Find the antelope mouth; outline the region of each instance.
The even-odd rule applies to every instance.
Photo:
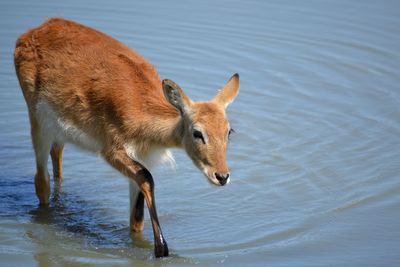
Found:
[[[217,179],[213,177],[208,177],[210,176],[206,175],[207,179],[207,181],[211,184],[215,186],[222,186],[226,184],[221,184]]]
[[[221,180],[217,179],[216,174],[215,172],[211,172],[206,169],[203,169],[203,172],[206,177],[208,182],[213,185],[216,186],[224,186],[230,183],[230,177],[224,180]]]
[[[199,169],[201,170],[209,183],[215,186],[224,186],[230,183],[230,177],[229,177],[222,181],[217,178],[216,176],[216,172],[211,170],[215,169],[214,168],[206,166],[206,165],[200,162],[193,161],[198,168]]]

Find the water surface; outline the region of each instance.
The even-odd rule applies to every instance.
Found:
[[[111,266],[216,266],[400,266],[400,261],[400,39],[400,3],[395,1],[167,1],[31,1],[2,0],[0,7],[0,265],[5,266]],[[12,55],[16,37],[54,15],[78,21],[105,32],[134,48],[157,67],[162,77],[176,80],[192,99],[210,99],[234,72],[241,74],[241,92],[228,111],[235,133],[230,144],[229,155],[232,177],[232,183],[222,188],[212,187],[181,151],[174,151],[178,164],[176,171],[161,167],[153,170],[156,183],[156,197],[160,221],[172,255],[168,259],[154,260],[151,225],[147,215],[143,237],[130,238],[128,224],[128,184],[126,179],[106,165],[103,160],[69,145],[65,150],[63,192],[53,196],[49,209],[40,209],[34,192],[33,178],[35,166],[30,140],[27,110],[15,76]]]

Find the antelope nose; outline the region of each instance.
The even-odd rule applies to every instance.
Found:
[[[215,176],[216,178],[219,182],[221,186],[225,185],[227,182],[229,177],[229,173],[224,174],[218,173],[216,171]]]

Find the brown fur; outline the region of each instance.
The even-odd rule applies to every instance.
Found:
[[[85,132],[94,138],[109,142],[119,142],[134,139],[144,142],[168,143],[172,145],[180,145],[166,139],[172,134],[169,125],[178,119],[178,113],[164,98],[161,89],[161,81],[154,67],[139,55],[124,45],[106,35],[82,25],[61,19],[50,19],[40,27],[32,30],[22,36],[17,42],[15,53],[15,64],[19,75],[22,79],[22,83],[29,86],[22,86],[26,100],[34,107],[38,97],[43,97],[51,104],[53,109],[62,117],[76,125],[82,126]]]
[[[32,141],[36,156],[37,170],[35,177],[36,192],[42,205],[47,205],[50,193],[49,176],[47,172],[47,157],[51,154],[55,179],[60,185],[62,180],[62,162],[63,144],[48,142],[43,134],[45,130],[38,117],[37,104],[44,100],[51,108],[59,119],[68,122],[90,138],[101,144],[101,151],[98,151],[108,163],[137,184],[140,191],[131,210],[131,227],[133,231],[141,231],[143,227],[143,204],[145,200],[150,212],[154,235],[156,257],[168,256],[168,248],[159,225],[154,198],[154,184],[152,176],[145,166],[129,156],[124,146],[133,141],[138,153],[144,155],[155,147],[183,147],[195,164],[207,172],[206,176],[216,184],[215,173],[229,174],[225,156],[229,126],[224,109],[237,96],[239,85],[239,78],[236,74],[214,99],[208,102],[192,102],[173,81],[162,82],[154,66],[134,51],[116,40],[98,31],[74,22],[54,17],[37,28],[28,31],[17,40],[14,56],[16,71],[28,108],[31,126]],[[193,127],[201,127],[208,141],[206,145],[193,138]],[[169,90],[182,100],[176,105],[170,95],[164,95]]]

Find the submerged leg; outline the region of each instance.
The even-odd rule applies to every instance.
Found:
[[[36,118],[33,114],[30,114],[31,130],[32,142],[36,158],[37,172],[35,176],[35,185],[36,193],[41,205],[47,205],[49,201],[50,191],[50,177],[48,172],[47,165],[48,158],[50,151],[52,142],[38,122]]]
[[[137,184],[141,191],[147,204],[151,219],[153,229],[155,248],[155,257],[163,257],[168,256],[169,253],[167,244],[163,236],[159,223],[156,208],[154,197],[154,182],[152,177],[150,173],[144,166],[137,162],[132,160],[126,153],[124,149],[115,149],[115,148],[107,151],[103,154],[105,158],[111,165],[133,181]]]

